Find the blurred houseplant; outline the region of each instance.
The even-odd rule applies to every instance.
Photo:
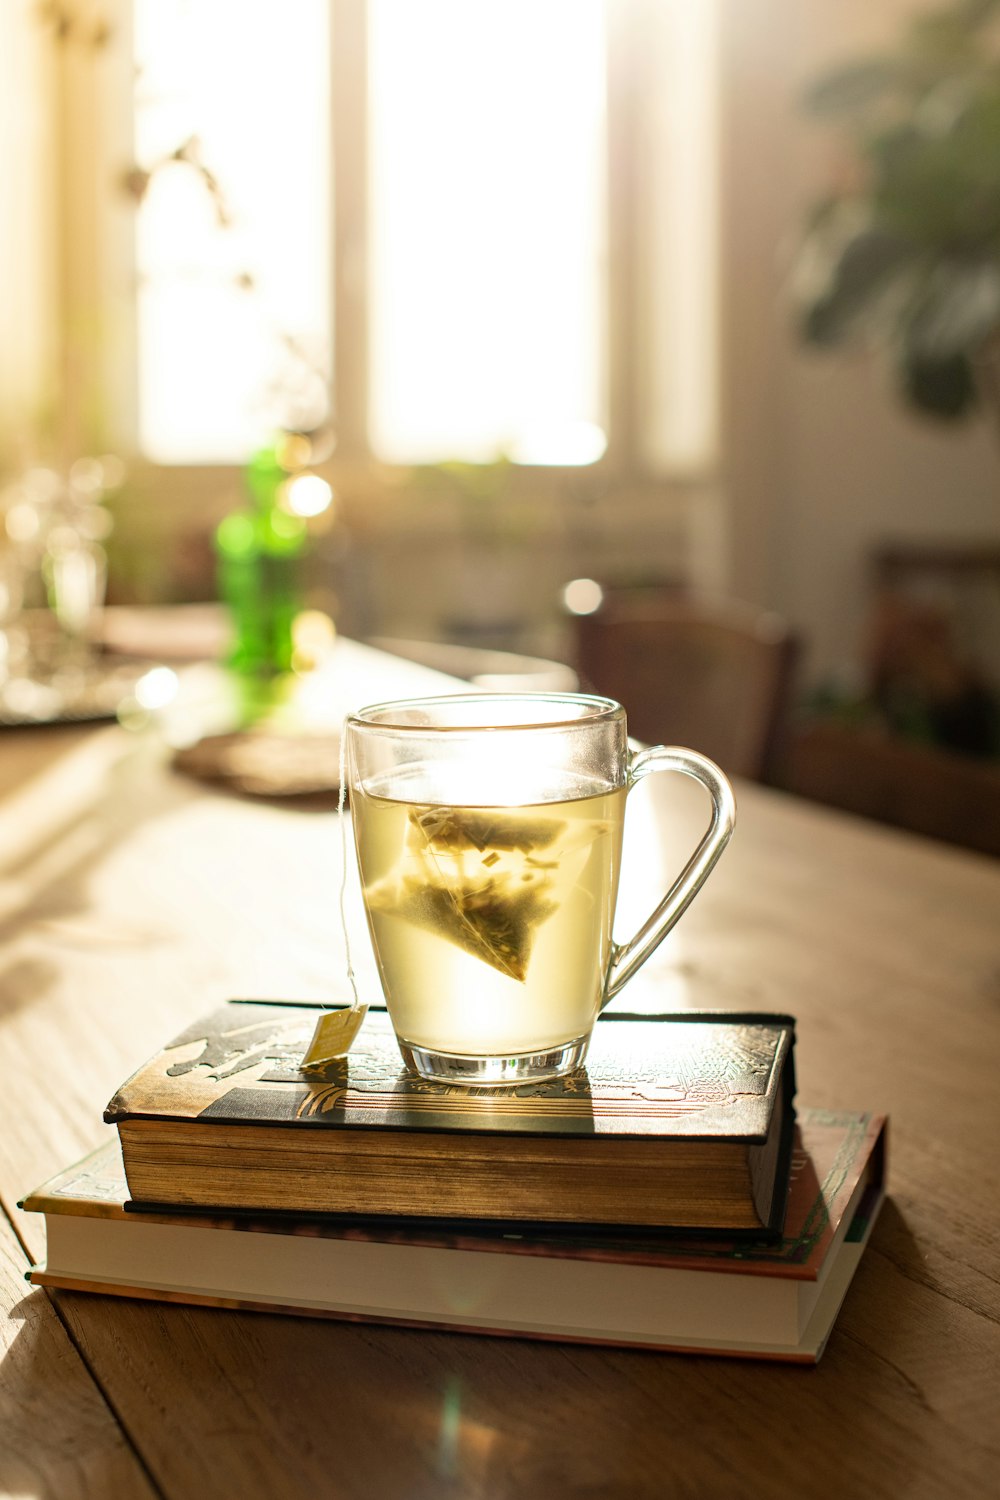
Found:
[[[900,395],[911,410],[948,422],[984,413],[1000,433],[1000,0],[954,0],[909,19],[892,50],[843,64],[813,81],[804,102],[812,116],[839,129],[845,148],[834,183],[812,208],[797,265],[795,308],[802,340],[821,349],[865,345],[889,357]],[[957,596],[911,594],[900,582],[881,585],[872,603],[866,652],[867,688],[863,701],[815,703],[821,717],[889,732],[894,737],[988,758],[1000,757],[1000,681],[991,644],[999,611],[991,604],[992,631],[983,642],[981,614],[976,645],[959,617]]]
[[[797,310],[801,335],[811,345],[829,347],[868,342],[890,354],[901,393],[912,409],[951,421],[984,409],[1000,426],[1000,0],[953,0],[949,5],[911,19],[892,51],[847,63],[814,81],[805,102],[812,115],[840,126],[849,149],[837,182],[813,207],[798,267]]]

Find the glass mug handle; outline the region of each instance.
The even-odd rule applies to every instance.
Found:
[[[655,771],[674,771],[690,776],[706,788],[712,798],[713,816],[708,830],[678,878],[644,924],[627,943],[613,945],[602,1007],[615,997],[651,954],[686,910],[714,867],[729,841],[735,825],[735,800],[729,781],[713,762],[696,752],[676,747],[658,746],[630,755],[627,784],[628,791],[644,776]]]

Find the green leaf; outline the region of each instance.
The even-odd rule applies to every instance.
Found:
[[[951,261],[940,264],[928,280],[916,305],[907,322],[906,341],[912,354],[929,361],[948,360],[973,353],[1000,329],[1000,267],[995,262]]]
[[[954,6],[947,10],[918,14],[910,21],[908,32],[909,51],[915,56],[934,65],[938,69],[951,71],[971,64],[978,56],[977,40],[973,29],[959,7]]]
[[[926,414],[948,421],[954,421],[969,415],[977,404],[977,388],[971,364],[964,355],[936,358],[929,357],[916,350],[904,347],[899,368],[899,377],[903,395],[912,406]]]
[[[961,246],[967,249],[991,243],[1000,229],[1000,173],[996,151],[974,152],[959,125],[943,133],[931,133],[911,123],[886,132],[870,144],[870,158],[873,166],[872,219],[886,229],[927,246],[936,246],[950,253]]]
[[[875,228],[865,228],[850,235],[833,253],[824,277],[820,278],[813,294],[801,300],[801,328],[805,341],[822,346],[832,346],[843,343],[857,333],[860,325],[884,314],[885,300],[894,292],[898,294],[914,264],[915,251],[911,241]]]
[[[983,81],[976,92],[966,91],[966,106],[957,113],[953,129],[957,148],[966,155],[970,175],[995,182],[1000,158],[1000,78],[995,78],[987,86]]]
[[[805,108],[819,117],[830,117],[855,114],[882,100],[898,84],[900,76],[900,63],[891,57],[873,57],[859,62],[847,63],[829,71],[808,87],[803,98]]]
[[[1000,16],[1000,0],[959,0],[958,7],[958,12],[966,26],[975,29],[988,24],[995,17]]]

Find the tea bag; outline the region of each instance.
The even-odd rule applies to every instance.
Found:
[[[516,981],[525,982],[532,947],[539,927],[556,911],[555,877],[565,850],[552,848],[567,826],[563,820],[489,810],[474,810],[432,806],[411,810],[404,853],[397,870],[365,891],[370,910],[390,914],[431,931]]]
[[[376,890],[369,897],[370,905],[432,931],[518,982],[525,982],[531,948],[537,928],[556,908],[534,890],[516,888],[512,881],[489,880],[482,884],[423,882],[405,877],[398,895]]]
[[[407,847],[420,846],[421,840],[435,853],[457,853],[473,850],[518,850],[525,854],[548,847],[565,828],[564,821],[552,818],[529,818],[507,814],[500,810],[477,810],[432,806],[411,812]]]

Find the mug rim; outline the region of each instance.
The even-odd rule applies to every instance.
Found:
[[[346,720],[348,727],[396,734],[501,733],[546,730],[580,729],[625,718],[625,709],[617,700],[594,694],[559,692],[479,692],[421,695],[409,698],[388,700],[364,706],[349,713]],[[423,708],[432,709],[441,705],[533,704],[537,707],[545,703],[553,705],[552,715],[544,717],[535,716],[525,722],[486,723],[482,722],[418,722],[405,720],[402,714]],[[558,714],[559,705],[581,707],[591,711]]]

